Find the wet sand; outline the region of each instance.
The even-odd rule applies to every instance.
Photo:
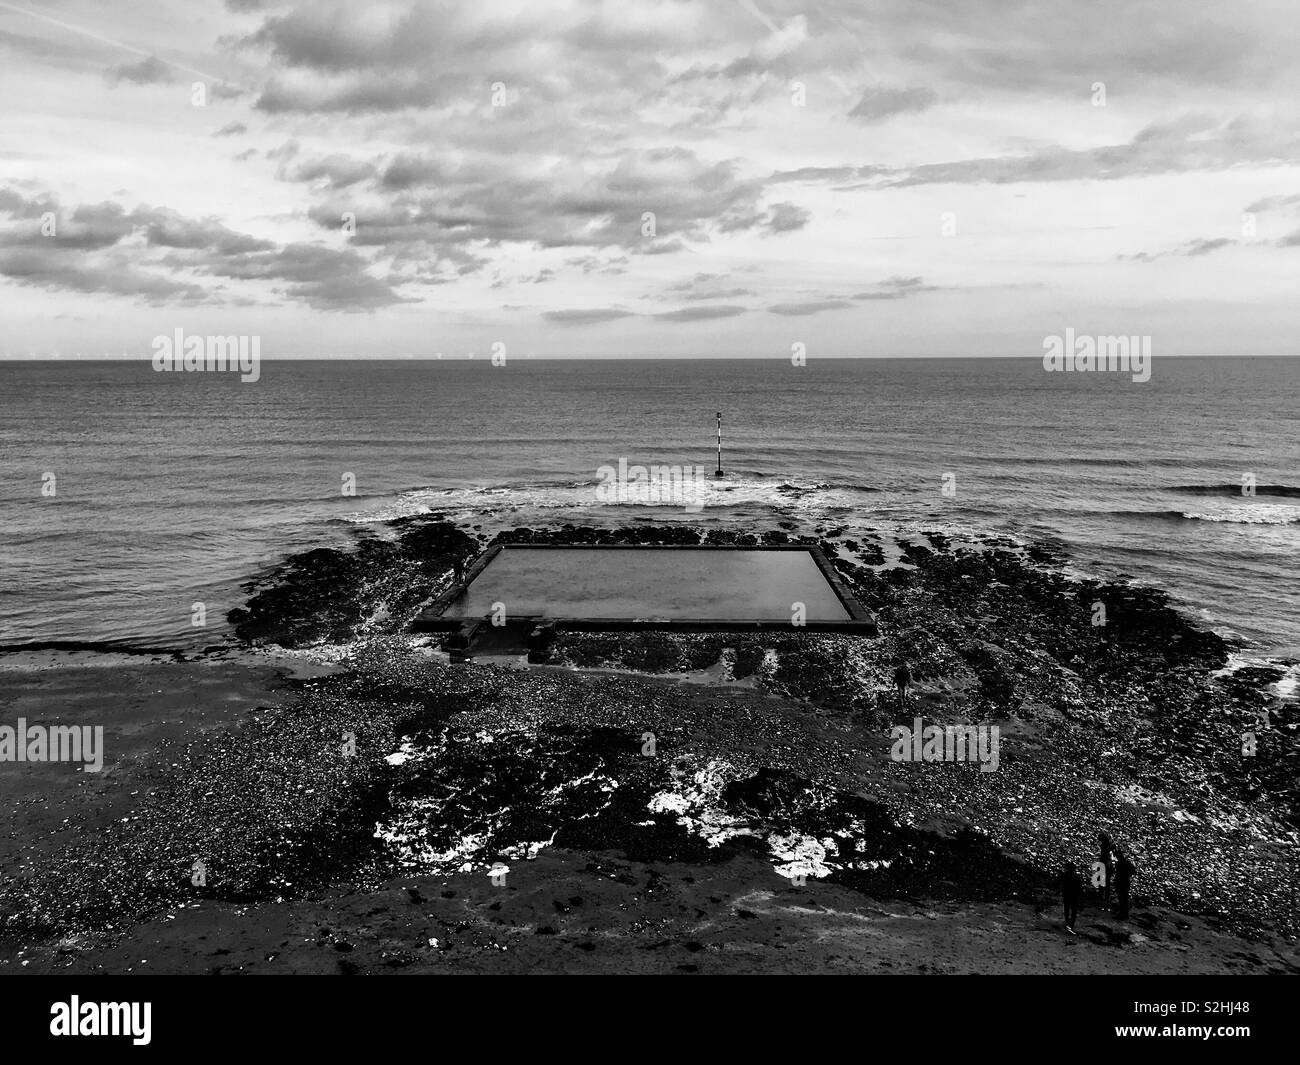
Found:
[[[775,874],[761,857],[738,856],[719,864],[629,862],[616,854],[550,849],[496,887],[484,874],[404,878],[368,892],[337,889],[310,900],[242,906],[213,902],[199,903],[136,929],[129,939],[107,948],[39,956],[24,972],[64,972],[230,974],[748,973],[995,974],[1296,974],[1300,964],[1294,945],[1275,939],[1252,941],[1213,930],[1204,921],[1161,909],[1144,911],[1125,924],[1091,908],[1082,913],[1076,937],[1062,932],[1059,910],[1044,913],[1024,904],[870,899],[842,886],[811,881],[800,889]]]

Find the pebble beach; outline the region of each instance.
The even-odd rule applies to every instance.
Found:
[[[4,967],[48,971],[109,969],[124,950],[176,971],[383,968],[509,970],[524,955],[559,971],[697,968],[784,971],[789,959],[767,941],[728,961],[721,920],[780,935],[793,906],[812,943],[838,947],[812,964],[881,971],[987,971],[993,956],[1054,971],[1219,971],[1297,971],[1297,707],[1287,688],[1288,665],[1238,665],[1230,642],[1191,623],[1157,590],[1078,577],[1051,545],[953,541],[941,532],[904,540],[845,525],[798,537],[776,527],[747,536],[679,527],[510,529],[493,534],[502,543],[817,543],[881,628],[877,638],[829,633],[563,633],[546,652],[451,662],[435,637],[409,635],[409,619],[451,579],[451,557],[489,538],[434,514],[404,517],[351,548],[310,550],[250,583],[228,647],[121,663],[9,662],[6,676],[29,689],[33,718],[53,677],[98,677],[87,707],[134,707],[108,722],[109,767],[98,779],[47,774],[16,801],[4,835],[8,872],[1,887]],[[1067,859],[1086,868],[1103,827],[1135,858],[1133,918],[1119,922],[1091,899],[1078,938],[1063,936],[1054,877]],[[912,721],[999,726],[1002,753],[995,773],[974,765],[893,761],[889,728]],[[967,944],[908,967],[906,950],[844,935],[845,922],[897,924],[888,942],[945,935]],[[659,916],[664,952],[650,951],[628,911],[670,895],[678,904]],[[204,950],[217,915],[235,913],[238,945]],[[898,704],[891,671],[904,658],[915,676],[905,709]],[[1261,709],[1268,723],[1249,758],[1241,736],[1259,725]],[[317,931],[273,941],[286,921]],[[350,919],[347,912],[371,899],[374,921]],[[1092,624],[1094,603],[1107,603],[1107,625]],[[179,694],[193,712],[168,715]]]

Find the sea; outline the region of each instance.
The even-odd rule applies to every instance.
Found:
[[[224,372],[155,373],[149,361],[0,361],[0,647],[68,643],[195,650],[226,638],[225,611],[244,602],[243,584],[303,549],[344,545],[402,515],[437,512],[482,529],[568,523],[608,526],[667,521],[737,529],[867,528],[897,538],[935,529],[953,536],[1051,542],[1065,549],[1072,572],[1157,585],[1200,624],[1237,639],[1250,656],[1300,658],[1300,358],[1156,357],[1149,382],[1109,372],[1048,373],[1038,359],[935,358],[787,361],[720,359],[511,359],[499,366],[485,359],[310,361],[264,359],[256,383]],[[620,463],[701,467],[710,475],[698,511],[600,492],[602,470]],[[723,476],[715,479],[717,413],[722,412]]]

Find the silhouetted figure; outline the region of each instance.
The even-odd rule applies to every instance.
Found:
[[[1117,849],[1116,854],[1117,858],[1115,866],[1115,885],[1117,900],[1116,916],[1123,921],[1129,917],[1130,891],[1133,876],[1136,871],[1136,867],[1124,852]]]
[[[894,671],[894,678],[897,685],[900,709],[905,705],[907,694],[912,678],[908,664],[903,660]]]
[[[454,575],[455,583],[459,585],[463,582],[465,567],[465,560],[463,555],[457,554],[454,559]]]
[[[1102,905],[1105,909],[1110,907],[1111,899],[1111,887],[1114,876],[1114,847],[1107,832],[1101,831],[1098,836],[1099,858],[1104,870],[1104,882],[1102,886]]]
[[[1073,862],[1066,862],[1060,878],[1065,920],[1065,927],[1071,934],[1075,934],[1074,926],[1077,919],[1084,886],[1082,878]]]

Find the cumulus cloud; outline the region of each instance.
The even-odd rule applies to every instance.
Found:
[[[359,185],[345,200],[331,197],[311,208],[308,215],[324,228],[335,229],[344,210],[357,216],[357,242],[391,249],[415,243],[472,250],[520,242],[542,248],[619,248],[633,254],[660,255],[678,252],[715,235],[746,231],[770,234],[788,233],[807,225],[809,212],[789,202],[764,208],[765,182],[743,174],[735,160],[708,162],[682,146],[623,151],[596,166],[556,160],[539,169],[535,160],[486,155],[454,159],[404,152],[376,162],[340,157],[296,163],[282,171],[290,180],[315,181],[328,189]]]
[[[597,92],[633,72],[657,67],[655,51],[687,42],[700,14],[683,5],[657,5],[620,14],[586,5],[545,9],[514,5],[469,5],[438,0],[415,0],[359,5],[339,0],[318,0],[269,15],[242,43],[246,49],[266,51],[275,63],[275,70],[258,100],[260,109],[278,112],[387,112],[477,98],[487,104],[491,85],[499,79],[512,93],[554,99],[573,90]]]
[[[59,253],[56,245],[45,247],[33,245],[0,249],[0,276],[21,284],[80,293],[136,297],[147,303],[202,300],[206,294],[197,284],[139,268],[130,257],[118,254],[104,256],[93,260],[76,258]]]
[[[137,229],[131,217],[119,204],[81,205],[70,211],[61,211],[57,200],[47,195],[28,197],[11,188],[0,188],[0,276],[19,284],[82,293],[137,297],[148,304],[172,300],[192,301],[204,298],[202,288],[193,282],[142,266],[139,256],[124,246]]]
[[[215,156],[184,199],[230,213],[122,206],[134,192],[120,172],[79,173],[94,151],[59,148],[70,188],[101,190],[58,212],[59,237],[44,238],[30,225],[52,198],[0,189],[0,219],[9,277],[24,283],[158,299],[252,299],[367,311],[461,283],[470,297],[546,280],[555,294],[544,321],[579,325],[632,317],[645,330],[763,310],[801,316],[937,291],[916,275],[845,281],[843,241],[929,227],[925,192],[853,197],[840,192],[942,187],[956,210],[978,211],[1003,195],[980,186],[1133,180],[1133,189],[1106,189],[1115,230],[1131,230],[1152,176],[1270,168],[1300,162],[1300,135],[1288,111],[1300,70],[1292,61],[1300,35],[1280,0],[1253,0],[1238,10],[1185,16],[1185,0],[1039,0],[1033,20],[1005,0],[974,0],[957,6],[924,0],[861,0],[613,3],[597,0],[533,7],[497,0],[466,4],[448,0],[229,0],[218,40],[194,39],[212,19],[159,18],[141,38],[179,65],[184,56],[254,87],[214,138],[259,136]],[[150,114],[151,94],[126,88],[189,80],[188,68],[138,53],[108,71],[118,115],[165,130],[158,153],[192,151],[184,116]],[[1299,198],[1284,187],[1247,208],[1272,213],[1265,238],[1248,242],[1154,227],[1146,259],[1228,257],[1230,246],[1295,245]],[[103,24],[76,49],[0,31],[4,62],[26,62],[21,78],[50,65],[96,82],[104,75]],[[276,233],[309,220],[318,239],[268,240],[225,225],[225,218],[275,215]],[[969,225],[945,253],[987,252],[990,231],[1016,240],[1005,224]],[[1038,220],[1057,190],[1015,189]],[[240,85],[205,76],[210,101],[239,97]],[[867,278],[885,275],[877,244],[860,244]],[[1106,82],[1113,111],[1092,112],[1089,96],[1095,81]],[[617,275],[642,277],[637,314]],[[1198,195],[1191,182],[1169,183],[1182,209]],[[1090,245],[1094,266],[1123,248]],[[338,238],[344,215],[357,222],[346,244]],[[1185,208],[1168,217],[1210,217]]]
[[[142,205],[130,211],[111,201],[63,210],[52,196],[27,197],[11,188],[0,188],[0,232],[5,251],[0,252],[0,274],[17,282],[49,288],[141,297],[148,302],[199,301],[213,297],[212,287],[200,284],[201,277],[272,283],[288,299],[321,309],[370,310],[403,300],[387,282],[369,274],[369,264],[357,251],[303,243],[279,244],[230,229],[216,219],[189,217],[170,209]]]

